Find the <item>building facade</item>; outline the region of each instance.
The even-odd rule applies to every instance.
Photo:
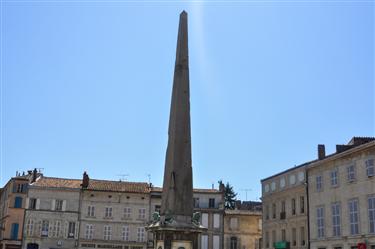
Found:
[[[112,181],[89,179],[88,175],[84,174],[81,193],[79,248],[101,248],[136,249],[145,249],[148,241],[147,234],[145,228],[150,218],[150,189],[149,184],[145,183],[132,182]]]
[[[335,154],[325,157],[309,166],[308,175],[309,202],[310,210],[309,221],[310,219],[311,249],[349,249],[366,248],[375,249],[375,141],[365,138],[353,138],[348,144],[343,146],[339,145]]]
[[[224,248],[229,249],[261,249],[262,225],[262,207],[261,203],[253,203],[257,205],[245,205],[248,204],[253,204],[250,202],[236,202],[236,208],[233,210],[225,210],[224,219]]]
[[[28,171],[28,174],[21,175],[17,173],[17,176],[10,179],[4,187],[1,192],[0,201],[0,249],[20,249],[22,242],[22,231],[24,224],[24,213],[25,205],[29,182],[35,181],[39,174],[35,171]]]
[[[224,247],[223,241],[224,223],[224,193],[222,187],[222,186],[217,189],[193,189],[193,200],[194,212],[201,212],[201,224],[208,229],[199,235],[199,248],[204,249],[223,249]],[[161,199],[162,189],[157,187],[153,187],[151,193],[151,207],[152,213],[160,208],[161,204]],[[148,236],[152,239],[152,233]],[[151,243],[149,248],[153,247]]]
[[[326,156],[324,145],[318,145],[318,159],[303,164],[262,180],[263,222],[263,248],[294,248],[329,249],[375,249],[375,171],[374,167],[375,157],[375,138],[361,137],[353,137],[348,144],[336,146],[336,152]]]
[[[3,230],[0,230],[1,240],[1,249],[11,249],[15,248],[32,249],[104,248],[139,249],[153,248],[153,234],[144,230],[152,219],[153,212],[160,212],[162,189],[146,182],[135,182],[113,181],[90,179],[85,172],[82,180],[48,177],[38,174],[33,179],[32,175],[13,178],[1,189],[0,211]],[[201,222],[207,229],[199,237],[199,248],[206,249],[222,249],[226,248],[224,240],[224,190],[222,185],[220,189],[194,189],[193,196],[194,212],[201,212]],[[18,229],[14,228],[13,224],[18,224]]]
[[[307,248],[308,236],[307,200],[306,183],[306,168],[311,163],[307,163],[295,167],[275,175],[262,180],[262,192],[263,214],[262,216],[263,226],[262,244],[263,248]]]
[[[43,249],[58,248],[65,249],[77,247],[79,221],[78,223],[79,206],[80,188],[81,180],[67,179],[47,177],[41,177],[35,182],[30,184],[26,201],[25,220],[25,225],[23,231],[23,249]]]

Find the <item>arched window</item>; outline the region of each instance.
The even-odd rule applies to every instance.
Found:
[[[230,240],[230,249],[237,249],[237,238],[235,237],[231,237]]]

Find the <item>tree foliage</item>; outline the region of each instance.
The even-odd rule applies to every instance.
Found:
[[[224,188],[224,193],[225,209],[233,209],[235,208],[235,204],[237,193],[234,192],[233,186],[230,185],[228,181],[225,185],[222,180],[218,180],[219,186],[223,186]]]

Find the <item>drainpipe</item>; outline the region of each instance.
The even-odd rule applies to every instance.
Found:
[[[306,206],[307,216],[307,245],[307,249],[310,249],[310,214],[309,199],[309,195],[308,178],[309,180],[308,173],[308,169],[306,169],[306,186],[306,199],[307,199],[306,203],[307,207]]]
[[[83,194],[84,194],[83,191],[84,191],[82,187],[79,191],[79,198],[78,215],[78,234],[77,232],[78,237],[76,241],[77,245],[76,244],[75,248],[79,248],[80,243],[81,227],[81,213]]]

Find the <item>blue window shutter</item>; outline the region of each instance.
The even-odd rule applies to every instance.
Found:
[[[17,240],[18,238],[18,232],[19,224],[17,223],[13,223],[11,229],[11,239],[13,240]]]
[[[22,208],[22,197],[15,197],[15,202],[14,207],[17,208]]]

